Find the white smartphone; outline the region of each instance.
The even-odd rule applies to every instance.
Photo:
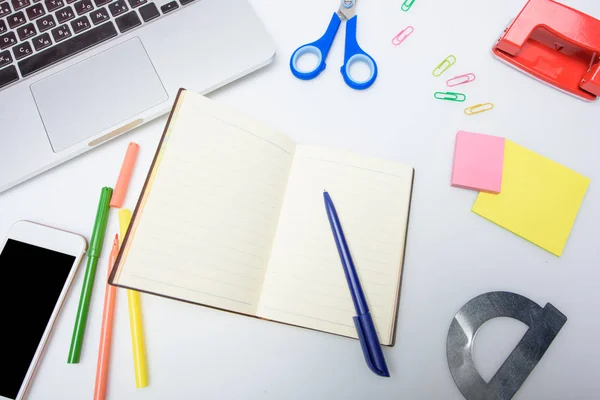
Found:
[[[3,372],[0,377],[0,400],[20,400],[24,398],[67,292],[73,280],[78,266],[87,247],[86,241],[82,236],[28,221],[19,221],[12,226],[7,236],[0,245],[0,334],[0,353]]]

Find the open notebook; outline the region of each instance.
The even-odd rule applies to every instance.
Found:
[[[387,161],[366,158],[328,149],[298,145],[278,132],[190,91],[181,90],[174,105],[119,256],[110,276],[110,284],[275,321],[357,338],[352,318],[355,312],[324,206],[323,189],[328,190],[334,200],[382,345],[393,345],[403,259],[414,171],[411,167]]]

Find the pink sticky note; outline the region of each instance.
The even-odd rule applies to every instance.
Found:
[[[457,187],[493,193],[499,193],[501,190],[504,156],[505,138],[481,134],[459,131],[456,137],[454,160],[451,185]]]

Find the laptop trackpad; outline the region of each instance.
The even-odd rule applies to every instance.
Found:
[[[58,152],[131,118],[167,100],[168,96],[139,38],[133,38],[31,85],[32,92],[54,152]]]

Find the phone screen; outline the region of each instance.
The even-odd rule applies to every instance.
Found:
[[[8,240],[0,255],[0,358],[3,367],[0,373],[0,395],[12,399],[16,399],[63,288],[75,261],[76,257],[11,239]]]

